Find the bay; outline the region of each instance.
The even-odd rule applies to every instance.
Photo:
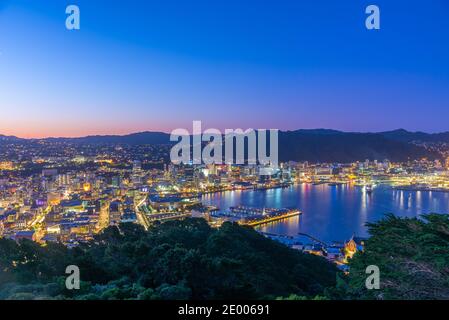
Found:
[[[378,186],[370,193],[365,192],[361,187],[348,185],[332,186],[325,184],[318,185],[306,184],[300,184],[286,188],[282,188],[259,191],[252,190],[234,191],[203,195],[202,200],[204,204],[217,205],[222,211],[226,210],[231,206],[242,205],[256,207],[278,208],[289,207],[297,208],[303,212],[301,216],[285,219],[258,227],[260,231],[284,235],[295,236],[299,232],[307,234],[327,242],[348,240],[352,235],[364,237],[368,236],[366,222],[373,222],[382,218],[385,214],[390,213],[403,217],[418,217],[423,214],[434,213],[449,213],[449,193],[426,191],[407,191],[395,190],[388,186]]]

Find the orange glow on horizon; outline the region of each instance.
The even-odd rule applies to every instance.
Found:
[[[72,127],[68,126],[64,127],[60,126],[52,126],[52,127],[43,125],[37,126],[16,126],[8,128],[7,126],[0,123],[0,135],[13,136],[20,138],[31,139],[56,138],[74,138],[98,135],[126,135],[145,131],[170,133],[176,127],[159,125],[135,126],[123,127],[111,126],[110,128],[98,127],[98,125],[93,127]]]

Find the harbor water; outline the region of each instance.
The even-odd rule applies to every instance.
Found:
[[[202,200],[204,204],[219,206],[219,210],[226,210],[230,207],[240,205],[264,208],[296,208],[302,211],[302,215],[266,224],[257,228],[265,232],[283,235],[296,236],[299,232],[307,234],[327,242],[347,240],[353,235],[365,237],[369,235],[365,226],[366,222],[373,222],[382,218],[385,214],[390,213],[404,217],[418,217],[423,214],[434,213],[449,213],[449,193],[426,191],[409,191],[395,190],[388,186],[376,186],[370,194],[360,187],[347,185],[330,186],[326,184],[317,185],[309,184],[301,184],[288,187],[265,190],[258,190],[230,191],[203,195]]]

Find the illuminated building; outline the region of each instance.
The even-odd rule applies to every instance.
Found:
[[[83,189],[85,192],[89,192],[91,189],[91,184],[87,182],[83,184]]]
[[[14,166],[12,162],[10,161],[4,161],[0,162],[0,170],[13,170],[14,168]]]
[[[112,225],[116,225],[120,223],[121,219],[121,202],[119,201],[114,201],[110,203],[109,208],[109,224]]]

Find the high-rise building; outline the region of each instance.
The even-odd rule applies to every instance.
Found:
[[[120,201],[114,201],[110,203],[109,210],[109,224],[111,225],[115,225],[120,223],[121,219],[121,210],[122,210]]]

